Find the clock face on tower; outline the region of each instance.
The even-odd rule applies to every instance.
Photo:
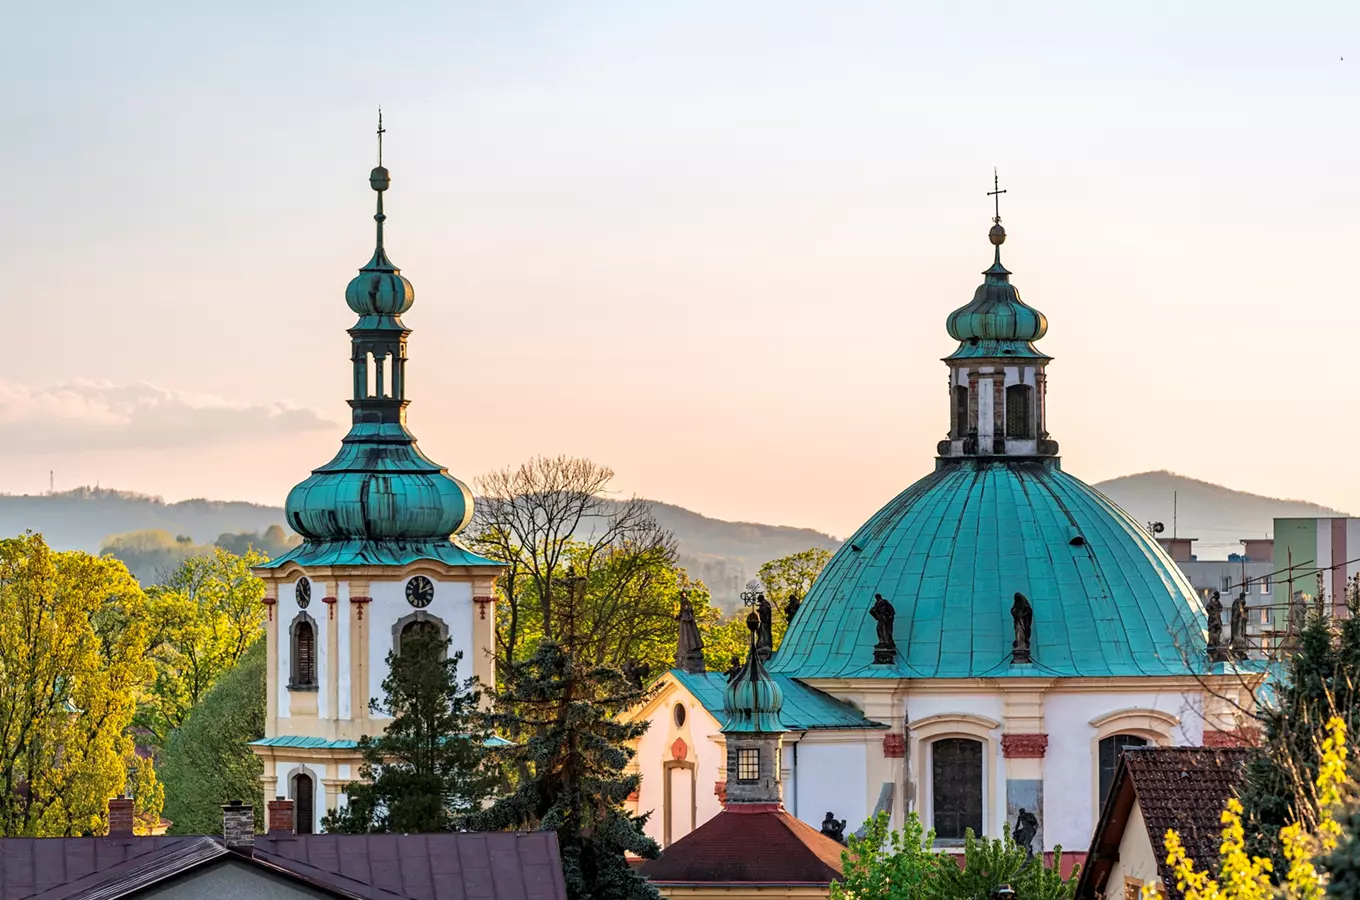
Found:
[[[416,576],[407,582],[405,592],[406,598],[411,605],[417,608],[425,608],[432,602],[434,595],[434,585],[429,579],[423,576]]]
[[[303,578],[296,584],[295,593],[296,601],[300,609],[305,609],[309,605],[311,597],[311,587],[309,579]]]

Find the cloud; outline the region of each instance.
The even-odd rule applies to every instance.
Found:
[[[0,455],[14,456],[35,453],[177,447],[250,440],[336,427],[317,410],[284,402],[244,403],[213,396],[175,391],[146,382],[115,383],[101,380],[76,379],[50,387],[35,388],[0,379]]]

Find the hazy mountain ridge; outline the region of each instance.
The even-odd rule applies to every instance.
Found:
[[[28,530],[42,533],[53,547],[97,552],[109,535],[146,529],[160,529],[207,544],[223,533],[259,532],[284,521],[282,508],[244,502],[197,499],[168,503],[159,498],[111,489],[84,488],[46,495],[0,495],[0,535],[13,535]],[[1232,551],[1241,538],[1268,535],[1276,516],[1342,516],[1346,513],[1308,501],[1274,498],[1236,490],[1162,470],[1124,476],[1094,485],[1140,522],[1163,521],[1169,534],[1173,527],[1173,495],[1177,497],[1176,530],[1181,535],[1202,539],[1202,559]],[[694,577],[704,580],[722,605],[733,606],[744,583],[754,576],[763,562],[811,547],[837,548],[842,540],[814,529],[714,519],[677,505],[653,501],[652,507],[659,524],[676,534],[682,563]]]

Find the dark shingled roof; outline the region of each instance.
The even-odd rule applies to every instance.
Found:
[[[1158,861],[1159,872],[1168,900],[1181,900],[1182,896],[1166,863],[1162,842],[1168,829],[1177,831],[1188,855],[1198,869],[1217,873],[1222,826],[1220,818],[1228,799],[1236,794],[1247,751],[1242,748],[1169,747],[1128,748],[1124,753],[1099,820],[1077,891],[1077,900],[1088,900],[1106,888],[1106,882],[1118,852],[1136,798]]]
[[[226,850],[217,837],[184,837],[0,839],[0,900],[114,900],[195,868],[229,856],[339,896],[378,900],[565,900],[566,893],[556,836],[551,833],[488,833],[484,834],[258,836],[250,856]]]
[[[757,812],[734,811],[730,807],[667,848],[659,859],[643,862],[638,870],[653,882],[679,884],[752,883],[825,885],[841,879],[843,846],[780,808],[770,808]]]

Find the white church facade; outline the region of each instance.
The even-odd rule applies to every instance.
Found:
[[[997,216],[989,236],[996,255],[972,301],[948,316],[947,329],[958,348],[944,360],[949,370],[949,435],[938,444],[936,468],[888,503],[843,544],[798,607],[767,667],[783,692],[781,773],[784,807],[809,825],[845,821],[851,833],[876,811],[887,810],[895,827],[915,810],[943,848],[961,847],[966,830],[993,837],[1022,825],[1034,851],[1085,851],[1124,747],[1238,744],[1243,742],[1255,675],[1209,659],[1205,613],[1193,587],[1149,532],[1107,498],[1063,470],[1048,430],[1046,356],[1034,346],[1047,330],[1045,316],[1022,302],[999,256],[1006,235]],[[666,847],[718,814],[729,785],[723,728],[724,673],[705,671],[699,648],[681,646],[676,669],[663,676],[648,704],[632,713],[650,723],[635,760],[643,779],[633,809],[652,813],[647,831]]]

